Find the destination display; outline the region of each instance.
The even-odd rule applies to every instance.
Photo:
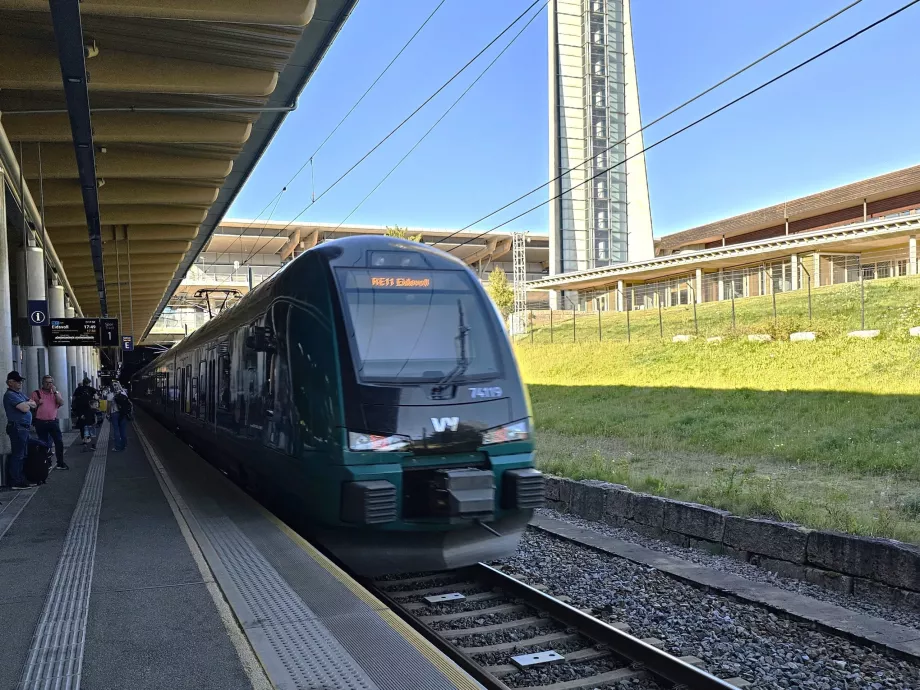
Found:
[[[388,288],[392,287],[401,288],[427,288],[431,287],[431,279],[427,277],[423,278],[408,277],[378,276],[371,276],[370,280],[372,287],[379,287]]]
[[[99,345],[100,339],[99,319],[77,318],[65,318],[61,319],[50,319],[48,345],[55,346]]]

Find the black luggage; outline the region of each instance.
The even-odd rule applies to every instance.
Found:
[[[23,470],[26,480],[31,483],[40,484],[44,484],[47,480],[49,473],[51,464],[50,460],[51,454],[51,448],[47,443],[35,438],[30,438],[28,441],[27,451]]]

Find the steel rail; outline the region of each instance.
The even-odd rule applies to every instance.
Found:
[[[666,687],[678,685],[693,690],[736,690],[737,686],[661,649],[531,586],[493,567],[481,563],[452,573],[524,605],[602,646],[609,655],[623,661],[625,665],[638,664],[648,677]],[[430,626],[416,610],[400,598],[425,592],[442,593],[452,588],[451,584],[413,591],[386,591],[387,580],[372,582],[365,579],[362,584],[386,605],[467,673],[489,690],[510,690],[508,686],[488,668],[479,663],[462,647],[452,643],[452,639],[463,633],[463,629],[439,631]],[[423,577],[418,579],[420,584],[431,577]],[[578,686],[579,680],[571,680],[573,687]],[[477,628],[471,628],[468,632],[475,633]],[[450,576],[450,571],[438,575]],[[521,646],[527,646],[526,641],[521,641]],[[461,586],[469,590],[469,584]]]
[[[475,577],[543,612],[560,622],[575,629],[582,634],[607,647],[612,653],[642,665],[650,675],[669,684],[683,685],[692,690],[738,690],[735,686],[711,674],[606,623],[493,567],[480,563],[472,571]]]

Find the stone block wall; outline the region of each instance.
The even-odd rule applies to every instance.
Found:
[[[647,536],[736,558],[759,566],[785,577],[798,578],[837,592],[884,599],[891,603],[920,610],[920,548],[894,540],[856,536],[831,531],[813,530],[795,524],[735,516],[724,510],[630,491],[626,486],[596,481],[579,481],[549,476],[546,480],[546,495],[548,507],[616,527],[625,527]]]

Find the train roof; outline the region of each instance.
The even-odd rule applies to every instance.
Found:
[[[470,270],[461,259],[433,246],[400,238],[378,235],[360,235],[325,242],[305,252],[282,267],[241,299],[237,304],[210,320],[203,326],[143,367],[136,373],[141,374],[158,366],[163,358],[168,357],[178,349],[205,342],[238,319],[245,318],[246,311],[245,306],[257,302],[273,289],[274,285],[306,265],[303,258],[308,255],[319,256],[327,262],[345,266],[364,265],[366,251],[412,251],[422,255],[428,267],[435,270]]]

